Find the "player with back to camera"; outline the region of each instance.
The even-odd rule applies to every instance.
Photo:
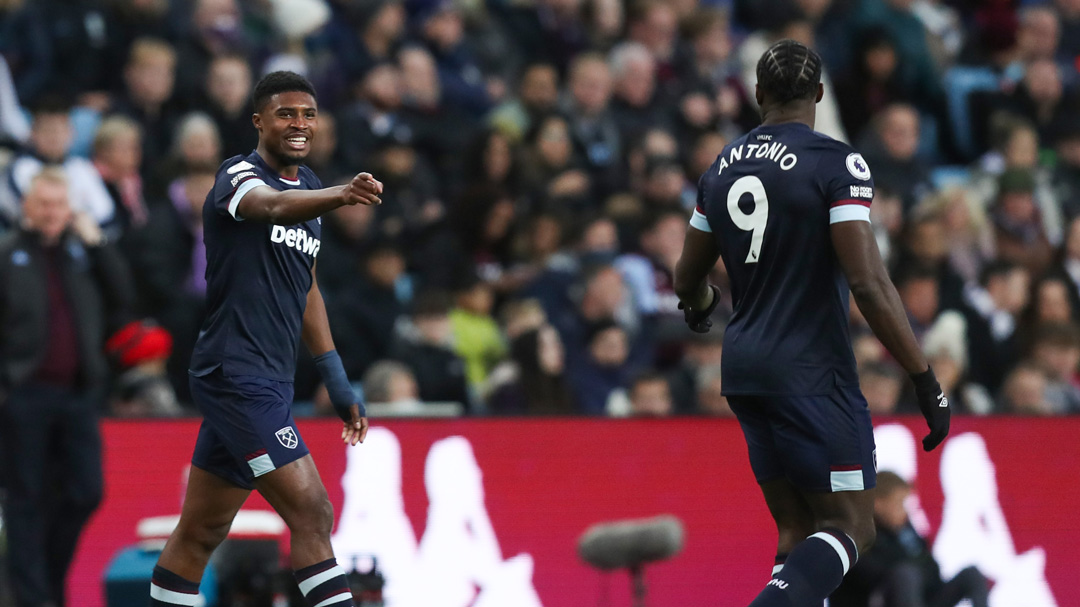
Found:
[[[725,333],[721,384],[746,438],[751,466],[779,531],[774,575],[750,606],[820,606],[875,537],[872,490],[876,475],[873,431],[866,402],[860,391],[849,333],[849,290],[876,336],[910,375],[931,432],[923,439],[924,450],[933,450],[949,433],[950,407],[918,345],[881,259],[868,218],[874,184],[864,158],[846,145],[814,131],[815,105],[822,97],[821,60],[815,52],[793,40],[782,40],[768,49],[758,62],[756,96],[764,123],[728,145],[700,180],[698,201],[676,270],[676,289],[688,326],[697,332],[708,332],[720,291],[705,280],[720,256],[730,275],[734,312]]]
[[[300,164],[308,154],[319,123],[314,89],[306,79],[289,71],[266,74],[253,91],[253,123],[258,132],[258,149],[246,156],[235,156],[221,165],[203,211],[207,265],[207,310],[189,370],[193,398],[204,418],[197,440],[181,516],[154,569],[150,591],[152,606],[191,606],[199,604],[198,585],[213,550],[224,540],[235,516],[253,489],[258,490],[283,519],[291,531],[291,564],[302,592],[310,607],[345,607],[354,605],[344,572],[335,560],[330,541],[333,518],[332,505],[290,412],[296,356],[300,338],[314,357],[335,409],[344,422],[342,437],[347,446],[362,442],[368,427],[363,405],[355,396],[332,341],[323,300],[315,279],[315,264],[320,245],[321,215],[343,205],[380,204],[383,185],[368,173],[360,173],[346,185],[324,188],[311,170]]]

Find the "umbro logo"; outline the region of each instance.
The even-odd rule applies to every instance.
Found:
[[[942,408],[947,408],[949,404],[947,397],[946,397],[943,392],[938,395],[939,407]]]
[[[786,589],[788,587],[789,583],[779,579],[773,577],[767,584],[767,586],[775,586],[782,590]]]
[[[275,436],[284,447],[288,449],[295,449],[298,444],[298,437],[292,426],[287,426],[275,432]]]

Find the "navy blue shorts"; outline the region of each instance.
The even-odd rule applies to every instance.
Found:
[[[191,463],[242,488],[253,489],[255,478],[303,457],[309,453],[292,417],[293,383],[248,376],[227,376],[218,368],[204,376],[190,376],[192,396],[203,418]]]
[[[872,424],[865,399],[857,386],[836,386],[830,395],[810,396],[778,395],[732,395],[727,399],[741,426],[747,442],[751,467],[759,484],[785,476],[799,489],[817,492],[855,491],[873,488],[876,483],[876,455]]]

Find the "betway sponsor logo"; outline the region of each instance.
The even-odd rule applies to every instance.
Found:
[[[321,246],[321,240],[311,237],[306,230],[298,228],[286,228],[282,226],[275,225],[272,229],[270,238],[273,243],[278,244],[282,243],[303,253],[316,257]]]

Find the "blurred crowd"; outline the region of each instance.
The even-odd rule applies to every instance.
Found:
[[[381,207],[343,207],[325,218],[317,270],[344,367],[373,403],[459,403],[465,414],[730,415],[721,387],[722,319],[704,336],[684,327],[671,282],[700,176],[726,144],[759,123],[754,94],[756,60],[772,41],[790,37],[817,49],[824,59],[825,96],[818,107],[817,130],[855,146],[867,158],[877,184],[872,223],[909,316],[941,383],[964,413],[1080,414],[1080,0],[88,0],[0,0],[0,230],[18,230],[24,196],[35,175],[49,164],[63,167],[77,216],[92,219],[125,257],[137,295],[128,316],[146,321],[110,341],[115,379],[109,412],[117,416],[168,415],[188,410],[187,363],[202,318],[205,292],[201,208],[221,161],[255,148],[250,91],[261,74],[285,68],[309,77],[319,93],[319,131],[307,163],[328,185],[369,170],[386,184]],[[915,411],[907,380],[852,306],[853,339],[863,389],[875,414]],[[332,412],[309,359],[302,353],[296,391],[313,413]],[[712,279],[724,288],[724,267]]]

